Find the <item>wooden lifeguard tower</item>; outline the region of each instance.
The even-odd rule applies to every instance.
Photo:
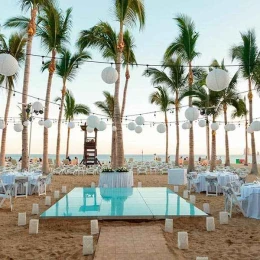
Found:
[[[88,134],[91,135],[91,133],[88,133],[87,131],[87,127],[86,122],[83,126],[82,124],[81,127],[82,131],[84,131],[84,152],[82,164],[83,162],[86,166],[95,164],[95,159],[97,156],[97,131],[99,131],[95,128],[92,134],[92,135],[94,134],[94,136],[92,136],[88,136]]]

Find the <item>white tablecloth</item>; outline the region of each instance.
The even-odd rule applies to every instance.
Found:
[[[132,187],[133,185],[133,172],[131,171],[127,172],[104,172],[100,173],[99,182],[99,187],[103,187],[106,183],[109,188],[122,187]]]
[[[253,218],[260,219],[260,184],[246,184],[241,187],[241,198],[245,200],[244,202],[243,200],[242,206],[245,212],[248,217]]]
[[[212,176],[217,177],[218,181],[218,184],[221,186],[225,186],[229,183],[238,179],[240,178],[237,175],[230,172],[205,172],[207,173],[202,173],[198,174],[197,179],[195,182],[197,191],[198,192],[206,191],[206,179],[205,181],[206,176]]]
[[[177,168],[175,169],[169,169],[168,172],[168,184],[179,185],[183,185],[187,184],[187,170],[185,169]]]

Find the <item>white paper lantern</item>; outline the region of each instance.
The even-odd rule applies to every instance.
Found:
[[[99,126],[100,120],[97,116],[93,115],[90,115],[87,119],[87,125],[91,127],[92,128],[97,128]]]
[[[135,131],[136,133],[140,134],[142,131],[142,127],[140,126],[136,126]]]
[[[234,124],[226,124],[224,127],[225,131],[234,131],[236,128]]]
[[[247,129],[247,133],[252,134],[254,132],[251,127],[250,125]]]
[[[138,116],[135,120],[136,124],[140,126],[141,125],[143,125],[145,121],[143,117],[144,116]]]
[[[6,53],[2,53],[1,55],[0,53],[0,74],[6,76],[11,76],[17,73],[19,67],[18,64],[17,60],[11,55]]]
[[[23,126],[28,127],[30,123],[30,121],[26,120],[28,121],[24,121],[23,124]]]
[[[20,123],[14,125],[14,130],[17,132],[21,132],[23,129],[23,125]]]
[[[190,129],[191,127],[191,126],[190,122],[186,122],[182,124],[182,128],[186,130],[186,129]]]
[[[186,119],[190,121],[194,121],[198,119],[200,112],[199,114],[199,110],[195,107],[190,107],[186,109],[185,114]]]
[[[49,119],[48,119],[44,121],[44,127],[46,128],[50,128],[52,125],[52,121]]]
[[[33,111],[38,111],[43,110],[43,106],[41,102],[37,101],[33,103],[32,106]]]
[[[98,126],[97,127],[98,130],[100,131],[104,131],[105,130],[107,126],[105,122],[104,121],[100,121]]]
[[[136,126],[137,125],[133,122],[131,122],[128,124],[128,128],[130,131],[134,131]]]
[[[215,91],[220,91],[226,89],[229,85],[230,82],[229,75],[227,72],[221,69],[214,69],[207,75],[206,82],[207,86],[210,90]]]
[[[218,130],[219,126],[220,125],[216,122],[213,122],[211,125],[211,129],[215,131]]]
[[[201,127],[205,127],[206,125],[206,120],[200,120],[199,123],[200,128]]]
[[[253,131],[260,131],[260,121],[256,121],[252,122],[250,126]]]
[[[112,67],[108,67],[106,68],[102,71],[101,76],[104,82],[108,84],[114,84],[118,79],[118,74],[117,70]]]
[[[71,121],[71,122],[68,123],[68,128],[72,129],[75,128],[75,123]]]
[[[0,129],[4,129],[5,127],[5,122],[2,120],[0,120]]]
[[[87,126],[87,131],[88,133],[92,133],[94,130],[95,129],[89,126]]]
[[[112,128],[112,132],[113,130],[114,132],[117,130],[116,126],[113,126]]]
[[[44,121],[43,120],[39,120],[38,123],[41,127],[42,126],[44,125]]]
[[[164,133],[166,130],[166,126],[163,124],[159,124],[157,127],[157,131],[160,133]]]

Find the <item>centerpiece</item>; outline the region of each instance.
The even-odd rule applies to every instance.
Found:
[[[128,172],[128,169],[125,167],[120,167],[116,169],[116,172]]]
[[[104,167],[103,169],[102,167],[102,172],[114,172],[114,170],[112,168],[108,167]]]

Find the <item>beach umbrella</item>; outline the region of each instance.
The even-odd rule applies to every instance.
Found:
[[[4,129],[5,127],[5,122],[2,120],[0,120],[0,129]]]
[[[75,128],[75,123],[72,121],[68,123],[68,128],[72,129]]]
[[[0,56],[0,74],[6,76],[11,76],[17,73],[19,67],[18,64],[17,60],[10,54],[6,53],[1,53]]]
[[[97,116],[93,115],[90,115],[87,119],[87,125],[91,127],[92,128],[97,128],[99,126],[100,120]]]
[[[260,121],[256,121],[252,122],[250,126],[253,131],[260,131]]]
[[[105,122],[104,121],[100,121],[98,127],[96,128],[100,131],[104,131],[105,130],[107,126]]]
[[[205,127],[206,125],[206,120],[200,120],[199,123],[200,128],[201,127]]]
[[[102,71],[101,76],[104,82],[108,84],[114,84],[118,79],[118,74],[117,70],[112,67],[107,67]]]
[[[14,124],[14,130],[17,132],[21,132],[23,129],[23,125],[20,123],[16,123],[18,124]]]
[[[185,114],[186,119],[190,121],[194,121],[198,119],[200,112],[199,114],[199,110],[195,107],[190,107],[186,109]]]
[[[138,125],[137,127],[136,125],[135,132],[139,134],[142,132],[142,127]]]
[[[52,125],[52,121],[50,119],[46,119],[44,122],[44,127],[46,128],[50,128]]]
[[[164,133],[166,130],[166,126],[163,124],[159,124],[157,127],[157,132],[160,133]]]
[[[138,116],[135,120],[136,124],[140,126],[141,125],[143,125],[145,121],[143,116]]]
[[[209,89],[213,91],[220,91],[227,88],[229,85],[230,81],[228,72],[224,71],[226,70],[219,69],[215,68],[217,69],[214,69],[210,72],[209,73],[206,78],[206,84]]]
[[[215,131],[218,130],[219,126],[220,125],[216,122],[213,122],[211,125],[211,129]]]

